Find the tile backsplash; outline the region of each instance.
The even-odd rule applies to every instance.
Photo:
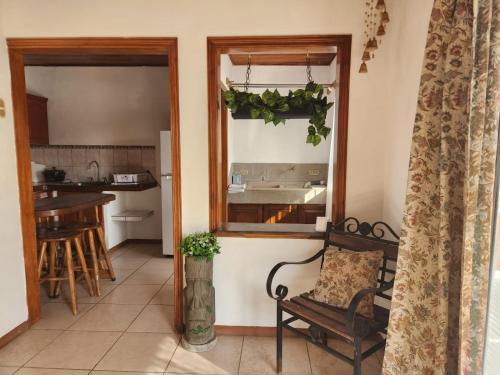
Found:
[[[116,173],[132,173],[141,172],[148,170],[155,174],[155,146],[136,146],[84,145],[31,145],[31,160],[37,163],[45,165],[49,168],[55,167],[66,171],[66,178],[75,181],[84,181],[91,177],[95,177],[95,168],[88,169],[87,166],[94,160],[98,162],[100,166],[100,177],[107,177],[111,174]]]
[[[270,182],[303,182],[319,180],[327,180],[328,174],[328,163],[232,163],[230,170],[231,175],[237,174],[241,175],[242,183],[263,181]]]

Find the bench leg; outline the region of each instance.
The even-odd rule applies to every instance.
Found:
[[[283,342],[283,332],[282,321],[283,313],[278,300],[277,307],[277,349],[276,353],[277,357],[277,373],[280,374],[282,373],[282,364]]]
[[[361,375],[362,351],[361,353],[361,338],[355,337],[354,342],[354,358],[353,371],[354,375]]]

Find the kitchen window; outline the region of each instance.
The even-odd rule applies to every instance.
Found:
[[[244,37],[208,39],[209,106],[210,214],[210,229],[221,236],[308,238],[321,238],[323,233],[316,231],[316,217],[325,217],[337,222],[344,217],[348,94],[351,36],[301,36],[295,37]],[[327,112],[325,125],[331,128],[330,134],[315,146],[307,142],[309,119],[307,114],[287,113],[285,124],[264,123],[262,118],[253,119],[247,112],[227,109],[223,92],[232,88],[261,95],[266,91],[286,96],[289,91],[302,90],[310,80],[322,85],[324,97],[334,105]]]

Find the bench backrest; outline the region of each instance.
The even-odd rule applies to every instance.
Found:
[[[380,270],[378,282],[380,287],[391,281],[394,276],[399,244],[399,237],[389,225],[380,221],[372,224],[365,222],[361,222],[354,217],[350,217],[337,224],[328,223],[325,237],[324,250],[331,246],[336,247],[340,250],[345,249],[355,251],[384,250],[384,255]],[[386,299],[391,300],[391,295],[388,293],[377,293],[378,296]]]

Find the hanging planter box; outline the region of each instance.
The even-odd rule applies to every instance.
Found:
[[[265,123],[272,123],[276,126],[281,123],[285,123],[287,119],[308,119],[310,124],[307,128],[306,142],[315,146],[320,143],[322,137],[326,139],[331,130],[325,123],[327,112],[333,104],[333,102],[328,103],[326,96],[323,96],[323,90],[322,86],[313,82],[309,82],[304,89],[300,89],[292,92],[285,96],[281,95],[276,89],[274,92],[267,90],[261,94],[244,92],[231,88],[222,92],[225,104],[231,111],[233,119],[263,119]]]
[[[305,108],[301,109],[294,108],[289,111],[280,113],[279,112],[279,116],[284,119],[310,119],[311,115],[310,111]],[[250,114],[250,107],[241,107],[234,113],[232,113],[232,118],[236,120],[244,120],[253,119]],[[264,119],[260,116],[255,119]]]

